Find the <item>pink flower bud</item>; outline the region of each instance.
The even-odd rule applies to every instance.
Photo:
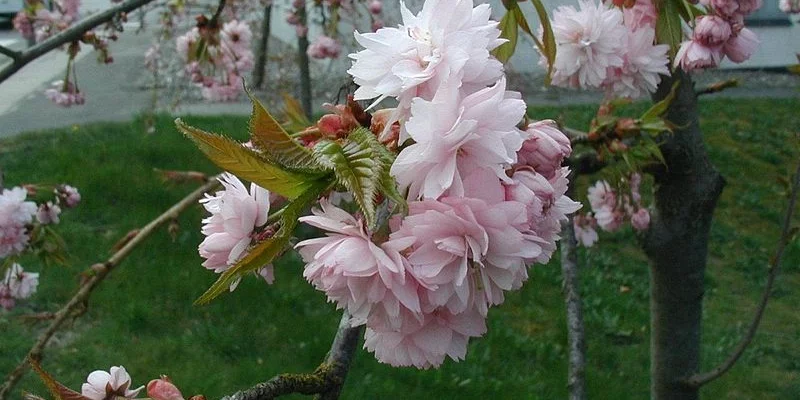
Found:
[[[149,397],[155,400],[183,400],[184,398],[180,390],[165,376],[163,376],[159,379],[151,380],[147,385],[147,393]]]
[[[759,9],[763,4],[763,0],[739,0],[739,5],[738,12],[742,14],[747,15],[752,13]]]
[[[372,31],[375,32],[384,27],[384,23],[382,20],[378,19],[376,19],[372,24]]]
[[[711,47],[707,46],[695,40],[683,42],[676,55],[674,63],[675,66],[680,66],[683,70],[687,72],[699,69],[710,68],[718,66],[722,56],[722,46]]]
[[[693,40],[697,41],[706,46],[711,47],[720,45],[727,41],[731,35],[731,25],[724,19],[715,15],[707,15],[705,16],[701,16],[696,19],[696,23],[693,35]]]
[[[648,229],[650,221],[650,215],[647,209],[641,208],[635,212],[631,217],[631,223],[634,229],[641,232]]]
[[[368,8],[370,13],[375,14],[380,14],[382,10],[382,2],[379,0],[373,0],[369,3]]]
[[[555,122],[551,120],[544,120],[536,122],[530,124],[526,131],[528,138],[523,144],[518,153],[518,163],[524,165],[530,165],[539,173],[550,179],[553,175],[556,169],[560,167],[563,159],[571,154],[571,146],[570,141],[557,127]]]
[[[744,27],[738,34],[730,38],[723,46],[725,54],[731,61],[738,63],[743,62],[750,58],[757,48],[759,43],[757,36],[754,32]]]
[[[739,10],[739,6],[740,2],[737,0],[710,0],[708,3],[713,7],[716,13],[724,17],[728,17],[732,16]]]

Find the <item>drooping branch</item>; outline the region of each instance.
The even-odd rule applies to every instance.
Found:
[[[568,220],[562,225],[563,237],[560,242],[561,254],[561,261],[563,281],[563,290],[565,299],[568,335],[569,362],[567,383],[570,400],[585,400],[587,397],[585,379],[586,352],[585,333],[583,319],[581,298],[579,288],[578,269],[575,232],[573,222],[574,215],[569,215]],[[574,172],[571,176],[568,194],[572,191],[575,176]]]
[[[20,53],[21,52],[12,50],[4,46],[0,45],[0,54],[6,55],[7,56],[15,60],[20,57]]]
[[[113,19],[122,13],[127,13],[148,4],[155,0],[127,0],[120,4],[84,18],[68,28],[32,47],[21,52],[16,52],[17,56],[13,57],[14,61],[0,70],[0,83],[2,83],[26,65],[41,56],[65,44],[79,40],[83,37],[84,33],[96,27]]]
[[[331,400],[338,399],[342,387],[358,346],[358,341],[363,331],[364,326],[351,327],[349,321],[351,316],[345,311],[341,319],[337,332],[325,361],[312,373],[306,374],[280,374],[267,381],[256,385],[249,389],[237,392],[229,396],[225,396],[221,400],[270,400],[285,394],[297,393],[310,395],[317,394],[319,400]]]
[[[143,227],[105,262],[96,264],[91,267],[94,275],[84,281],[72,298],[60,309],[56,312],[49,326],[41,333],[23,361],[10,373],[0,389],[0,400],[5,400],[13,388],[23,376],[28,366],[27,359],[40,360],[42,356],[43,350],[52,337],[62,326],[65,322],[73,317],[82,310],[94,290],[108,275],[117,266],[140,244],[163,225],[175,219],[178,215],[191,206],[196,204],[203,194],[214,189],[219,185],[218,181],[214,178],[195,190]]]
[[[739,86],[739,80],[734,78],[729,79],[713,83],[700,90],[696,91],[696,95],[698,96],[716,93],[732,87],[736,87]]]
[[[707,373],[693,375],[685,380],[685,384],[694,387],[700,387],[720,377],[733,367],[754,338],[771,295],[773,286],[779,271],[784,251],[792,236],[792,229],[791,225],[800,186],[800,165],[799,163],[793,178],[788,207],[784,217],[781,235],[774,255],[770,261],[770,267],[767,282],[759,304],[748,329],[744,336],[727,359]]]

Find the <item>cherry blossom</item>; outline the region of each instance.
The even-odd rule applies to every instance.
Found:
[[[318,59],[323,59],[327,58],[334,59],[339,57],[341,50],[341,45],[336,40],[324,35],[319,35],[309,46],[307,52],[310,57]]]
[[[219,180],[225,189],[212,196],[207,194],[205,198],[200,201],[211,216],[203,219],[202,233],[207,236],[199,247],[199,254],[206,259],[203,266],[216,272],[222,272],[228,269],[242,257],[251,243],[254,230],[265,225],[270,207],[269,198],[269,192],[255,184],[251,184],[249,192],[242,182],[231,174],[225,172]]]
[[[55,188],[55,193],[60,203],[64,205],[69,208],[74,208],[79,204],[81,200],[81,196],[77,188],[69,185],[61,185]]]
[[[619,97],[635,99],[655,91],[662,75],[669,75],[668,60],[668,54],[669,46],[664,44],[654,46],[655,30],[648,25],[629,32],[624,38],[625,45],[622,52],[623,66],[609,68],[607,79],[603,84],[612,95]]]
[[[517,161],[516,152],[521,148],[524,135],[516,126],[525,113],[525,105],[517,93],[505,91],[505,79],[501,78],[495,85],[478,91],[459,100],[460,95],[454,86],[440,91],[431,102],[415,97],[411,107],[411,117],[405,125],[409,134],[416,142],[401,151],[391,168],[391,173],[397,180],[399,187],[409,189],[408,198],[413,200],[417,198],[436,199],[449,189],[449,196],[463,196],[463,176],[476,167],[492,170],[500,179],[507,179],[505,169]]]
[[[18,263],[13,263],[6,271],[1,286],[6,288],[6,294],[15,299],[24,299],[29,298],[32,294],[36,292],[38,285],[39,273],[26,272]]]
[[[505,41],[499,39],[500,32],[495,21],[490,21],[490,7],[484,3],[474,8],[472,0],[439,0],[425,2],[421,11],[414,16],[401,1],[402,24],[395,28],[382,28],[373,33],[355,33],[356,41],[366,49],[350,55],[354,62],[348,72],[359,87],[355,93],[355,100],[377,99],[374,104],[387,97],[396,97],[400,103],[395,120],[404,120],[412,99],[417,96],[430,101],[443,83],[459,87],[466,84],[481,87],[496,82],[503,70],[501,64],[488,53]]]
[[[574,217],[573,222],[575,232],[575,236],[578,243],[579,244],[585,247],[590,247],[599,240],[598,234],[594,228],[596,225],[596,221],[590,212],[586,214],[578,214]]]
[[[413,313],[421,313],[419,299],[416,291],[418,284],[408,271],[408,263],[399,252],[411,245],[412,240],[404,239],[387,241],[379,246],[372,242],[363,222],[325,200],[320,200],[320,209],[312,210],[313,216],[300,217],[300,221],[327,231],[326,237],[310,239],[298,243],[299,253],[307,264],[303,274],[316,288],[325,292],[329,300],[335,301],[340,308],[346,308],[351,315],[353,325],[364,324],[375,306],[380,308],[391,317],[398,317],[401,306]]]
[[[560,168],[564,159],[570,155],[572,150],[569,138],[561,132],[554,120],[544,120],[530,123],[525,132],[527,136],[518,153],[518,163],[521,165],[528,165],[534,168],[537,173],[544,175],[548,179],[553,177],[556,170]]]
[[[38,222],[44,225],[47,224],[58,224],[60,221],[59,216],[61,212],[61,208],[57,205],[50,202],[48,202],[40,205],[37,211],[36,218]]]
[[[115,366],[110,368],[110,372],[99,370],[93,371],[87,378],[87,383],[82,384],[81,391],[82,395],[92,400],[104,400],[109,398],[120,397],[130,399],[135,398],[144,386],[131,390],[131,377],[122,365],[118,367]]]
[[[623,24],[623,14],[619,9],[608,7],[601,3],[594,4],[592,0],[581,0],[579,11],[571,6],[560,6],[553,11],[552,26],[557,48],[552,84],[561,86],[587,88],[600,87],[606,79],[607,69],[613,67],[622,67],[624,63],[622,52],[627,32]],[[540,62],[547,62],[546,58],[542,57]]]

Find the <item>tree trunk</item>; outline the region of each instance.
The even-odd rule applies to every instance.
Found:
[[[667,97],[674,82],[681,83],[665,117],[676,126],[673,134],[665,136],[661,148],[666,164],[653,171],[656,186],[655,209],[650,227],[643,241],[643,247],[650,261],[651,351],[651,398],[657,400],[680,399],[698,399],[698,390],[682,383],[683,378],[698,372],[700,363],[702,304],[710,227],[713,213],[725,181],[708,159],[698,121],[698,105],[691,77],[677,70],[674,75],[662,81],[654,97],[656,101]]]
[[[268,40],[270,35],[271,11],[272,5],[271,3],[265,7],[263,20],[261,26],[262,27],[261,34],[261,39],[259,43],[257,57],[254,69],[254,87],[258,88],[262,88],[264,77],[266,72],[265,70],[268,52]]]
[[[309,44],[307,33],[306,34],[298,37],[298,56],[300,87],[300,97],[304,112],[309,119],[313,119],[312,108],[311,87],[309,65],[309,58],[307,52]],[[305,6],[297,10],[302,25],[307,26],[307,16]]]

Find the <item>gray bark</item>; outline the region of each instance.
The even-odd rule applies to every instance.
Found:
[[[699,398],[698,388],[685,384],[685,378],[699,371],[704,275],[706,266],[709,234],[713,212],[724,185],[724,179],[709,161],[698,122],[697,102],[691,78],[679,70],[663,80],[653,100],[661,100],[668,95],[673,82],[680,81],[676,96],[665,117],[677,126],[673,134],[665,136],[661,148],[666,164],[652,171],[656,183],[655,208],[650,227],[643,241],[643,248],[650,261],[651,351],[651,398],[658,400]]]
[[[313,119],[313,115],[311,91],[311,83],[309,65],[309,58],[307,51],[309,44],[307,34],[302,36],[298,36],[298,59],[300,87],[300,97],[302,106],[305,113],[308,118]],[[304,26],[307,24],[307,15],[305,5],[297,11],[301,21]]]
[[[257,57],[254,69],[254,74],[253,78],[254,82],[254,87],[261,88],[264,82],[265,71],[268,52],[268,41],[271,29],[271,10],[272,6],[271,3],[264,7],[264,15],[261,26],[262,28],[261,33],[261,37],[257,51]]]
[[[585,331],[582,313],[582,306],[579,288],[578,269],[576,246],[576,241],[573,223],[573,217],[571,214],[568,220],[563,226],[563,237],[560,242],[563,283],[563,291],[565,296],[568,336],[569,361],[567,386],[570,400],[585,400],[587,397],[585,379],[586,357]]]

